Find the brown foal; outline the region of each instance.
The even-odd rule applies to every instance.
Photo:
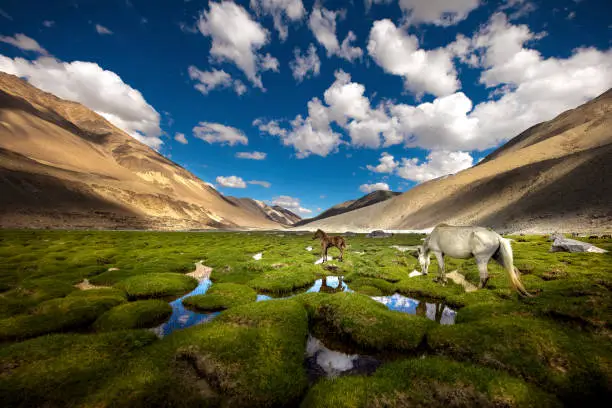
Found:
[[[318,229],[315,233],[313,240],[319,238],[321,241],[321,251],[323,258],[323,263],[327,261],[327,252],[330,247],[335,247],[340,250],[340,254],[339,261],[343,261],[343,256],[346,245],[344,238],[340,236],[336,236],[330,237],[325,232],[320,229]]]

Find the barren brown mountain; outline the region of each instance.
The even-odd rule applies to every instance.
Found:
[[[301,217],[282,207],[276,205],[270,206],[261,201],[249,198],[240,198],[228,196],[226,198],[236,205],[258,216],[262,216],[280,224],[287,226],[291,226],[301,219]]]
[[[319,220],[368,206],[383,201],[387,200],[400,194],[402,194],[398,192],[378,190],[365,195],[358,199],[346,201],[336,205],[326,210],[317,216],[312,218],[299,221],[295,223],[295,226],[304,225]]]
[[[229,227],[279,228],[279,224],[264,215],[251,212],[233,204],[211,187],[189,172],[128,135],[97,114],[80,104],[64,100],[36,88],[15,76],[0,73],[0,227],[105,228],[198,229]]]
[[[320,228],[331,231],[385,229],[425,229],[441,223],[488,226],[502,231],[529,232],[571,231],[580,232],[612,231],[612,89],[595,99],[575,109],[565,112],[551,120],[532,127],[509,141],[476,166],[453,175],[424,183],[399,196],[383,202],[304,225],[303,227],[313,230]]]

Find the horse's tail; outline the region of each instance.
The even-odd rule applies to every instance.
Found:
[[[501,257],[502,264],[508,273],[512,284],[515,290],[520,294],[527,297],[532,297],[532,295],[527,292],[522,283],[519,277],[519,273],[518,269],[514,266],[513,261],[513,254],[511,245],[509,240],[500,236],[499,239],[500,246],[499,249]]]

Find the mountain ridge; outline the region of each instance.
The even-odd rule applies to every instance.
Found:
[[[221,194],[185,169],[127,134],[96,113],[78,103],[65,100],[36,88],[20,78],[0,72],[0,227],[69,228],[136,228],[159,229],[262,228],[278,228],[279,224],[263,216],[257,216],[228,202]]]
[[[439,223],[481,225],[505,231],[543,233],[558,231],[595,232],[612,230],[612,211],[609,206],[612,196],[612,90],[608,90],[585,104],[557,115],[554,119],[532,126],[491,153],[477,165],[452,175],[423,183],[394,198],[346,213],[302,225],[309,229],[321,228],[332,231],[385,229],[390,230],[428,229]]]

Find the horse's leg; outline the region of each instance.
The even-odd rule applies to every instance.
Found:
[[[488,263],[490,259],[490,256],[477,256],[476,258],[476,262],[479,270],[480,280],[479,289],[481,289],[485,287],[489,279],[488,272]]]
[[[327,245],[325,245],[324,256],[324,261],[322,262],[327,262],[328,260],[328,250],[329,246]]]
[[[339,248],[340,250],[340,257],[339,261],[342,262],[343,262],[344,248],[343,244],[342,246],[341,244]]]
[[[440,281],[444,284],[446,284],[447,280],[445,274],[444,254],[442,252],[438,251],[433,251],[436,258],[438,262],[438,277],[434,280]]]
[[[323,240],[321,243],[321,252],[322,262],[323,264],[326,260],[326,244]]]

